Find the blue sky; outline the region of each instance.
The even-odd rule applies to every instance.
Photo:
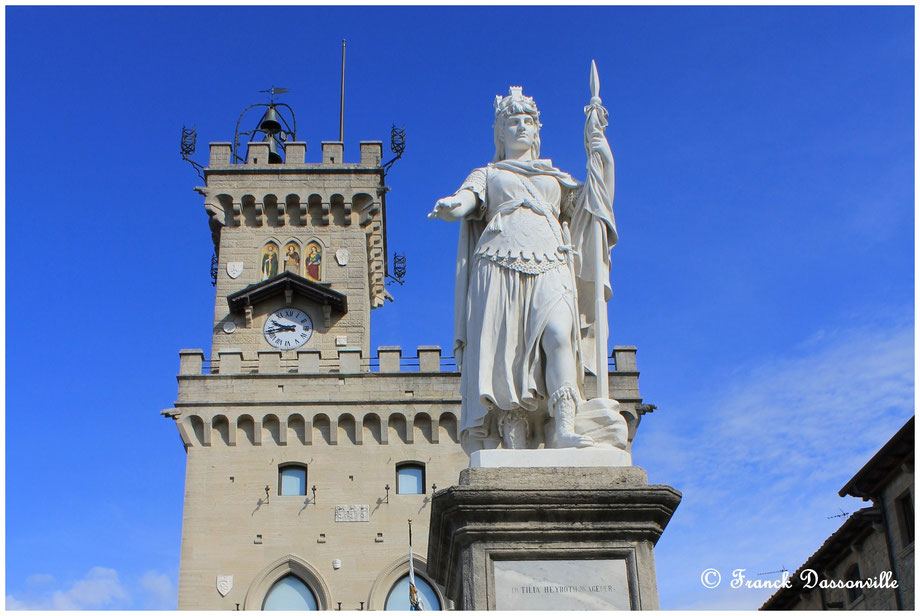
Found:
[[[174,426],[158,414],[175,400],[179,348],[209,348],[213,298],[209,277],[211,243],[196,174],[178,155],[180,127],[195,124],[201,163],[209,141],[231,141],[238,114],[271,85],[286,87],[310,160],[318,160],[319,142],[338,138],[340,40],[347,38],[346,160],[358,160],[358,140],[388,140],[391,123],[407,127],[407,152],[388,176],[389,247],[408,256],[408,282],[390,289],[397,300],[374,312],[372,345],[451,345],[455,226],[424,219],[434,200],[454,191],[469,170],[492,159],[491,98],[519,84],[541,107],[543,155],[580,178],[584,176],[583,127],[590,59],[596,59],[611,124],[608,135],[617,162],[616,213],[620,242],[612,254],[611,344],[637,345],[641,393],[660,408],[640,425],[633,456],[652,481],[682,489],[685,498],[655,550],[662,608],[758,607],[770,592],[701,588],[702,569],[795,570],[841,522],[827,517],[861,506],[835,493],[912,414],[914,394],[914,243],[913,7],[410,8],[6,7],[6,607],[175,608],[185,456]]]

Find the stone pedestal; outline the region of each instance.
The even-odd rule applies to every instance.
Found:
[[[461,472],[459,485],[436,492],[432,501],[427,570],[444,588],[458,610],[565,610],[659,609],[653,548],[679,503],[682,494],[667,485],[648,485],[644,469],[629,467],[566,467],[468,468]]]

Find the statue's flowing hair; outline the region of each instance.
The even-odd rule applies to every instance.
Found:
[[[526,114],[533,118],[536,128],[536,132],[533,145],[531,149],[531,156],[535,159],[539,158],[541,145],[539,131],[542,125],[539,120],[540,113],[536,105],[530,97],[514,100],[509,96],[505,99],[508,103],[500,105],[496,111],[493,127],[494,131],[495,155],[492,162],[499,162],[505,159],[504,145],[502,140],[503,134],[503,126],[506,119],[513,115]]]

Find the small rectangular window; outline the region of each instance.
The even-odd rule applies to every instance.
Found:
[[[278,495],[306,495],[307,469],[305,465],[289,465],[279,466],[279,482]]]
[[[857,582],[861,580],[860,572],[858,564],[853,563],[847,570],[845,574],[846,582]],[[848,603],[852,604],[863,595],[862,589],[856,586],[846,589]]]
[[[896,504],[896,509],[898,513],[899,524],[901,532],[902,546],[906,546],[913,542],[914,538],[914,514],[912,502],[912,496],[909,490],[897,499]]]
[[[413,464],[403,464],[397,465],[397,494],[425,494],[425,488],[424,465],[412,463]]]

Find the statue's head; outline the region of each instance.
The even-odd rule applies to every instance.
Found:
[[[505,125],[510,118],[523,115],[530,116],[535,127],[535,134],[531,152],[532,158],[539,158],[540,146],[539,129],[541,125],[539,121],[540,113],[532,97],[522,95],[522,86],[510,86],[509,95],[504,97],[496,95],[494,103],[495,113],[493,128],[496,151],[494,161],[497,162],[505,159],[506,155],[504,143]]]

